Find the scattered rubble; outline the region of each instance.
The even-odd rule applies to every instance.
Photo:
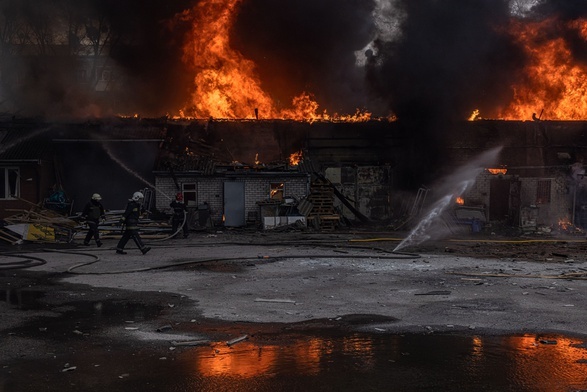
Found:
[[[0,240],[13,245],[20,244],[24,242],[39,243],[69,243],[79,236],[85,236],[87,227],[81,219],[79,214],[71,216],[64,216],[55,211],[45,208],[22,199],[19,199],[31,205],[30,209],[6,209],[16,213],[0,221]],[[111,210],[106,213],[106,219],[99,226],[103,239],[112,238],[117,238],[123,233],[119,222],[124,210]],[[144,218],[141,222],[141,230],[146,233],[142,237],[151,239],[164,238],[172,228],[168,221],[157,221]]]

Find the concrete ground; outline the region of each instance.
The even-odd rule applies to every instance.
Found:
[[[81,304],[92,304],[94,312],[106,301],[158,306],[155,316],[115,318],[107,325],[93,328],[91,334],[96,339],[132,341],[138,344],[159,339],[178,341],[204,340],[220,333],[224,339],[237,338],[240,332],[222,329],[222,325],[254,326],[274,325],[300,328],[322,326],[348,328],[379,333],[438,333],[451,332],[471,334],[555,333],[586,337],[585,318],[587,311],[587,259],[584,239],[530,238],[501,239],[474,237],[429,242],[394,253],[401,236],[391,233],[346,232],[325,234],[224,231],[211,233],[193,233],[190,238],[151,242],[152,250],[144,256],[129,242],[127,255],[114,254],[115,240],[106,239],[103,247],[27,245],[7,249],[0,257],[0,266],[34,257],[29,268],[0,270],[0,292],[7,297],[0,304],[1,361],[36,357],[37,347],[51,344],[40,337],[18,332],[31,325],[42,330]],[[42,293],[39,307],[28,308],[13,297],[27,299],[27,292]],[[68,327],[63,336],[87,335],[79,323]],[[155,333],[163,324],[172,327],[164,333]]]

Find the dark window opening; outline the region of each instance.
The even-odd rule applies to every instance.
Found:
[[[20,196],[20,177],[18,168],[0,168],[0,199],[9,199],[16,198]]]
[[[187,183],[182,185],[182,192],[184,197],[184,201],[186,205],[190,207],[192,206],[196,206],[197,204],[197,188],[196,183]]]
[[[550,203],[551,199],[551,180],[538,180],[537,185],[536,204],[543,204]]]
[[[270,186],[270,199],[277,200],[283,200],[284,196],[284,183],[271,183]]]

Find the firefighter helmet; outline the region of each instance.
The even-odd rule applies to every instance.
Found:
[[[100,194],[96,193],[94,193],[91,198],[93,200],[100,201],[102,199]]]
[[[132,200],[135,201],[139,201],[139,200],[144,198],[144,195],[140,192],[135,192],[132,197]]]
[[[176,200],[179,201],[183,201],[183,194],[180,192],[176,194]]]

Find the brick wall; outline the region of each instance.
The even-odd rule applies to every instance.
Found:
[[[208,203],[213,221],[217,224],[221,223],[224,210],[223,186],[225,181],[245,182],[245,217],[251,212],[259,212],[259,206],[255,203],[269,199],[271,183],[284,182],[284,196],[300,199],[307,195],[309,190],[309,177],[283,177],[277,176],[269,176],[246,178],[204,177],[197,178],[191,177],[177,177],[178,186],[188,183],[196,183],[197,197],[196,204]],[[156,177],[155,183],[156,189],[156,207],[160,212],[171,213],[169,205],[174,196],[178,192],[172,177]]]
[[[567,180],[564,175],[558,175],[551,177],[529,178],[522,179],[522,206],[535,205],[538,207],[538,225],[551,225],[556,226],[560,220],[571,220],[572,202],[572,198],[568,191]],[[550,181],[550,202],[537,203],[537,199],[538,185],[539,181]]]
[[[467,191],[464,197],[467,205],[476,206],[484,206],[488,209],[490,197],[490,181],[495,177],[486,171],[483,171],[477,178],[474,185]]]

